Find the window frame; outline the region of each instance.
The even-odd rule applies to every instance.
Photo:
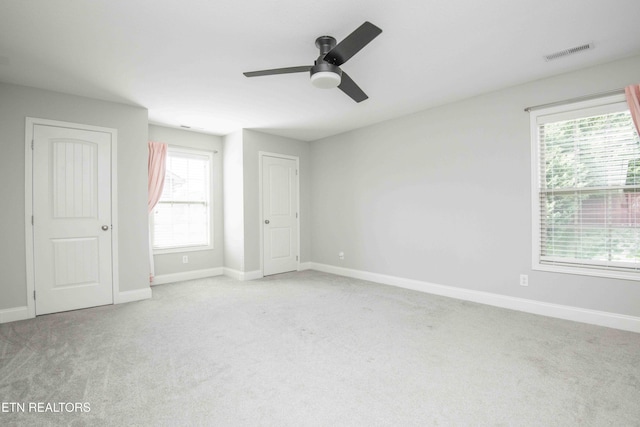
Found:
[[[150,212],[150,222],[151,228],[150,233],[151,245],[154,255],[188,252],[211,250],[215,249],[214,244],[214,165],[213,159],[214,155],[213,151],[174,145],[168,145],[167,150],[167,157],[172,153],[182,153],[190,155],[194,155],[207,157],[209,164],[209,182],[208,195],[209,199],[207,204],[208,212],[208,217],[209,245],[176,246],[164,248],[156,248],[154,240],[155,234],[155,216],[154,212]]]
[[[600,267],[594,264],[576,265],[562,264],[562,260],[557,263],[543,262],[541,258],[541,225],[540,180],[539,149],[540,145],[538,127],[541,123],[575,119],[586,116],[588,109],[603,114],[611,112],[629,110],[623,94],[593,99],[533,110],[530,113],[531,169],[532,247],[532,270],[628,280],[640,280],[640,266],[635,270],[627,268],[615,269],[615,267]],[[553,116],[553,120],[548,116]]]

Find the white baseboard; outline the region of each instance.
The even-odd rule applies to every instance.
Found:
[[[233,268],[225,267],[223,269],[223,274],[228,277],[230,277],[233,279],[240,280],[240,271],[238,270],[234,270]]]
[[[203,278],[223,275],[224,271],[223,267],[217,267],[219,268],[214,268],[195,270],[184,272],[161,275],[155,276],[153,281],[152,286],[163,284],[179,282],[182,281],[199,279]]]
[[[29,311],[27,306],[21,306],[23,307],[18,307],[6,309],[0,309],[0,324],[5,323],[16,321],[23,320],[31,318]]]
[[[436,284],[415,280],[329,265],[310,262],[310,269],[374,282],[464,300],[540,315],[591,324],[640,333],[640,317],[607,312],[549,303],[526,299]]]
[[[260,270],[255,270],[253,271],[245,272],[240,280],[248,281],[251,280],[259,279],[263,277],[264,277],[262,271]]]
[[[248,272],[244,272],[226,267],[224,267],[224,275],[240,281],[246,281],[251,280],[258,279],[263,277],[261,270],[257,270]]]
[[[143,289],[119,292],[116,296],[114,304],[118,304],[142,300],[153,298],[151,288],[143,288]],[[18,307],[7,309],[0,309],[0,324],[5,323],[34,318],[29,315],[29,311],[27,306],[22,307]]]
[[[303,271],[312,269],[313,262],[303,262],[303,263],[299,263],[298,270],[299,271]]]
[[[240,278],[241,272],[238,270],[233,269],[228,267],[224,267],[223,270],[223,274],[228,277],[238,280],[242,280]]]
[[[125,303],[142,300],[148,299],[152,299],[152,291],[150,287],[136,290],[126,291],[119,292],[116,296],[116,301],[113,303],[118,304]]]

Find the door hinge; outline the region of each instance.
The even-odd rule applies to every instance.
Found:
[[[32,214],[31,219],[31,224],[34,225],[34,217]]]
[[[36,300],[36,292],[34,289],[33,294],[33,299]]]
[[[32,138],[31,144],[31,148],[33,151],[34,147],[34,141]]]
[[[296,218],[298,218],[298,213],[296,211]]]
[[[299,259],[298,255],[297,257],[296,255],[296,261],[300,260]]]
[[[298,175],[298,170],[296,168],[296,175]]]

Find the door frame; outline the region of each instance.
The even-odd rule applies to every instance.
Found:
[[[111,166],[111,215],[112,233],[112,248],[111,252],[112,262],[112,294],[113,304],[117,303],[119,293],[118,238],[117,199],[117,129],[40,118],[26,117],[25,126],[25,219],[26,272],[27,290],[26,294],[28,318],[36,318],[34,297],[35,287],[34,239],[34,230],[32,222],[33,212],[33,154],[34,126],[39,125],[51,126],[91,131],[96,131],[111,134],[111,156],[110,160]]]
[[[277,153],[261,151],[258,152],[259,176],[259,219],[260,255],[260,277],[264,277],[264,229],[263,225],[264,221],[263,204],[263,161],[264,157],[273,157],[296,161],[296,176],[297,202],[296,211],[298,215],[296,219],[297,225],[297,243],[298,249],[296,265],[297,263],[297,270],[300,270],[300,256],[301,248],[300,243],[301,239],[300,218],[300,174],[299,157]]]

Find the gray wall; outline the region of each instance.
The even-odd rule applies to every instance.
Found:
[[[25,117],[32,117],[114,128],[118,131],[117,155],[118,193],[119,286],[121,291],[135,290],[148,287],[148,223],[146,210],[147,180],[147,146],[148,118],[147,109],[25,87],[0,83],[0,145],[2,152],[0,159],[0,169],[2,176],[0,183],[0,198],[2,205],[0,222],[0,309],[26,306],[25,201]]]
[[[522,112],[525,107],[624,87],[640,80],[640,56],[514,87],[422,112],[311,143],[311,231],[311,259],[315,262],[486,292],[636,316],[640,316],[640,286],[639,282],[531,271],[531,244],[530,133],[529,114]],[[519,274],[529,274],[529,287],[518,286]],[[345,251],[344,261],[338,260],[338,251]]]
[[[218,153],[213,155],[213,198],[212,202],[213,216],[213,249],[200,251],[176,252],[154,255],[155,272],[156,276],[167,274],[222,267],[224,250],[223,241],[222,169],[222,137],[178,129],[153,125],[149,125],[149,140],[165,143],[170,145],[209,151],[217,151]],[[182,263],[182,256],[187,254],[189,263]]]
[[[223,199],[224,221],[224,266],[240,272],[244,272],[244,212],[243,199],[244,195],[243,172],[243,133],[241,130],[223,137]]]
[[[116,128],[118,132],[119,278],[121,292],[148,287],[148,218],[146,210],[147,188],[147,137],[185,146],[222,146],[223,202],[216,207],[224,212],[224,222],[214,225],[226,234],[216,233],[216,250],[190,260],[189,269],[209,268],[223,265],[244,272],[260,269],[258,151],[300,156],[301,262],[310,261],[547,302],[640,316],[640,287],[637,282],[531,271],[530,156],[529,116],[522,111],[524,107],[622,87],[639,81],[640,56],[608,64],[517,86],[318,141],[308,143],[248,130],[239,131],[222,139],[148,125],[146,109],[36,89],[0,83],[0,171],[0,195],[3,205],[0,222],[0,309],[26,306],[24,179],[24,144],[25,116]],[[158,275],[181,271],[185,266],[163,256],[157,258]],[[518,287],[518,274],[530,274],[530,287]],[[345,251],[345,261],[338,261],[337,252]]]
[[[244,250],[245,272],[260,270],[260,235],[262,227],[259,216],[259,151],[295,156],[299,157],[300,165],[299,173],[300,193],[300,262],[310,261],[310,253],[311,237],[309,228],[311,213],[310,152],[309,143],[246,129],[243,131],[244,175]]]

